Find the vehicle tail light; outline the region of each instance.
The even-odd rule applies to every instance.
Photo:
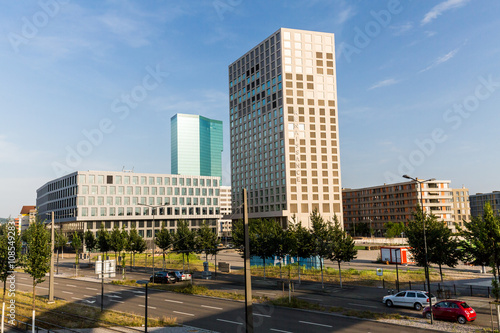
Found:
[[[429,298],[427,298],[426,302],[429,302]]]

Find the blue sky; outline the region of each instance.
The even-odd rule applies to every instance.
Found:
[[[94,1],[43,0],[39,1],[4,1],[0,14],[0,108],[1,112],[0,151],[0,217],[17,216],[22,206],[35,204],[36,188],[62,174],[76,170],[112,170],[133,169],[137,172],[170,173],[170,118],[176,113],[193,113],[224,121],[223,183],[230,183],[227,66],[252,47],[281,27],[330,32],[336,34],[337,72],[342,186],[354,188],[400,181],[403,173],[422,178],[450,179],[454,187],[467,186],[472,193],[500,190],[500,180],[497,174],[500,157],[498,153],[500,107],[500,3],[492,0],[480,1],[455,0],[435,1],[338,1],[326,0],[282,1],[215,0],[203,1]]]

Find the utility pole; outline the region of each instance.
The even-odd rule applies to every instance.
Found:
[[[52,210],[51,219],[51,255],[50,266],[49,287],[49,295],[48,302],[53,304],[54,300],[54,245],[55,241],[54,220],[54,213]]]
[[[247,199],[247,191],[245,187],[243,190],[243,210],[244,232],[244,258],[245,290],[245,301],[246,329],[246,333],[253,333],[253,320],[252,299],[251,278],[250,255],[249,232],[248,210]]]

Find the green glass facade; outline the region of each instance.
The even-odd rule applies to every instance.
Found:
[[[177,114],[171,118],[171,174],[194,175],[222,177],[222,166],[223,134],[222,121],[211,119],[197,115],[181,114]]]

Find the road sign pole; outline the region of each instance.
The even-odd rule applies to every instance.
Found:
[[[245,282],[245,303],[246,325],[246,333],[253,333],[253,323],[252,300],[251,277],[250,256],[249,233],[248,209],[247,202],[247,191],[245,187],[243,190],[243,209],[244,231],[244,241],[245,245],[244,249],[244,253],[245,261],[244,259]]]

